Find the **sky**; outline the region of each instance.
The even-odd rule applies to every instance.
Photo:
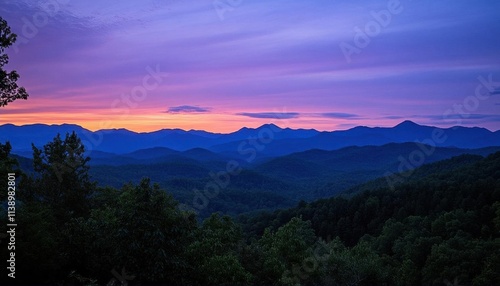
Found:
[[[493,131],[500,130],[500,1],[433,0],[322,0],[310,1],[260,0],[144,0],[140,1],[82,0],[44,0],[36,1],[0,0],[0,14],[18,36],[17,43],[6,51],[10,58],[6,70],[16,70],[21,76],[19,82],[30,94],[29,100],[19,100],[0,109],[0,124],[10,123],[18,125],[37,123],[54,124],[73,123],[92,130],[118,128],[144,132],[167,128],[193,129],[224,133],[273,122],[281,127],[341,130],[357,126],[392,126],[409,119],[419,124],[443,127],[459,125],[483,127]]]

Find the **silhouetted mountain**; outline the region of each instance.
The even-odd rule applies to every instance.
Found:
[[[221,189],[217,199],[210,200],[210,206],[202,210],[204,214],[219,211],[235,213],[263,208],[270,209],[291,206],[301,199],[310,200],[334,196],[355,186],[392,173],[404,172],[422,165],[464,154],[485,156],[500,150],[500,146],[477,149],[461,149],[457,148],[422,146],[415,143],[392,143],[381,146],[353,146],[331,151],[315,149],[269,159],[265,162],[248,165],[241,164],[242,169],[240,173],[223,179],[228,180],[226,185]],[[203,192],[207,184],[217,182],[214,178],[218,172],[225,170],[227,162],[232,158],[200,148],[196,148],[181,152],[162,147],[137,150],[126,154],[116,154],[99,151],[89,152],[92,178],[101,186],[119,187],[128,182],[138,183],[143,177],[147,177],[172,193],[179,200],[184,203],[192,202],[197,190]],[[22,170],[32,172],[32,160],[14,155],[20,161]],[[463,162],[436,164],[433,168],[450,168]],[[387,185],[387,178],[382,178],[375,182],[379,185]],[[477,157],[468,157],[471,161]]]
[[[226,161],[230,159],[232,158],[226,156],[222,154],[218,154],[202,148],[194,148],[181,152],[182,156],[200,161]]]
[[[123,165],[138,164],[137,159],[130,157],[125,156],[112,153],[94,150],[95,151],[87,152],[86,153],[87,156],[91,157],[91,162],[90,160],[89,165],[107,165],[116,166]]]
[[[208,149],[218,152],[231,152],[234,156],[238,155],[243,158],[249,158],[241,155],[242,151],[254,149],[258,152],[260,156],[280,156],[312,149],[330,150],[334,150],[349,146],[367,146],[371,145],[378,146],[390,143],[399,143],[420,141],[424,143],[441,147],[473,148],[481,148],[491,146],[500,146],[500,131],[492,132],[483,128],[477,128],[455,127],[443,129],[427,126],[422,126],[410,121],[405,121],[391,128],[374,127],[374,128],[360,126],[348,130],[328,132],[320,132],[315,135],[307,133],[314,136],[306,137],[283,138],[277,137],[268,144],[260,144],[260,150],[255,145],[251,145],[250,142],[235,141],[213,146]]]
[[[279,178],[287,182],[296,184],[300,187],[310,190],[302,197],[307,199],[314,198],[329,197],[359,184],[385,175],[389,173],[396,173],[408,171],[423,165],[465,154],[485,156],[495,152],[500,151],[500,147],[493,147],[477,149],[464,149],[445,147],[435,147],[424,145],[419,145],[415,143],[392,143],[381,146],[352,146],[336,150],[330,151],[316,149],[292,154],[272,159],[256,166],[255,170],[273,178]]]
[[[330,151],[316,149],[291,154],[271,159],[265,162],[243,167],[243,171],[238,176],[231,176],[228,188],[248,192],[269,192],[277,194],[292,201],[303,199],[307,200],[332,196],[358,185],[390,173],[405,172],[423,165],[465,154],[485,156],[500,150],[500,146],[477,149],[462,149],[458,148],[422,146],[414,143],[392,143],[381,146],[353,146]],[[133,152],[135,163],[114,165],[108,163],[103,166],[97,166],[92,162],[91,175],[103,185],[111,184],[116,187],[129,180],[137,182],[143,177],[150,177],[153,181],[158,182],[168,189],[170,185],[165,182],[174,179],[196,180],[196,187],[202,189],[206,183],[214,180],[211,174],[225,169],[228,158],[223,155],[197,148],[182,152],[178,152],[162,148],[154,148]],[[156,158],[150,158],[156,153],[164,155]],[[118,155],[120,160],[126,155]],[[189,189],[184,191],[193,192]]]
[[[351,196],[364,191],[380,189],[388,187],[388,179],[394,182],[393,187],[405,183],[414,182],[444,171],[449,172],[460,172],[462,168],[466,168],[473,164],[482,160],[489,154],[496,153],[487,151],[484,149],[477,149],[476,152],[471,152],[482,155],[464,154],[447,159],[428,164],[425,164],[413,170],[400,174],[394,174],[393,178],[381,177],[356,186],[345,191],[343,195]],[[482,154],[484,150],[486,153]]]
[[[153,148],[141,149],[130,153],[124,154],[124,156],[133,158],[138,159],[152,159],[160,157],[165,157],[174,155],[178,155],[181,153],[180,152],[164,147],[155,147]]]
[[[182,152],[164,147],[154,147],[152,148],[142,149],[124,154],[117,154],[99,151],[88,152],[87,155],[91,157],[90,165],[108,165],[112,166],[129,165],[152,164],[158,163],[177,162],[218,162],[221,164],[226,162],[232,158],[219,154],[217,154],[202,148],[195,148]]]
[[[498,206],[500,174],[500,151],[485,158],[472,155],[464,155],[416,168],[411,176],[391,188],[386,183],[384,178],[377,179],[371,186],[355,190],[359,192],[349,198],[335,197],[313,201],[309,203],[301,202],[294,208],[272,212],[263,212],[257,215],[240,215],[246,233],[262,235],[266,228],[277,229],[289,222],[292,217],[298,217],[310,222],[315,232],[325,239],[335,236],[354,244],[358,242],[369,243],[379,240],[372,246],[379,251],[385,250],[387,254],[383,259],[388,259],[389,255],[396,255],[403,246],[419,256],[423,253],[432,254],[442,239],[448,239],[455,244],[460,236],[464,239],[497,239],[498,235],[495,231],[485,235],[494,219],[498,219]],[[490,252],[495,256],[497,247],[476,256],[468,256],[469,259],[483,260]],[[463,248],[459,245],[453,252],[460,253],[474,247]],[[425,238],[434,237],[438,240],[424,242]],[[469,219],[464,215],[455,216],[455,214],[469,214]],[[424,255],[422,261],[430,261]],[[476,265],[481,263],[476,262],[465,266]],[[409,223],[408,227],[404,227],[403,222]]]
[[[82,135],[86,132],[91,132],[77,125],[71,124],[53,125],[37,124],[18,126],[11,124],[0,125],[0,142],[10,141],[14,151],[25,151],[24,155],[32,151],[31,143],[33,143],[37,146],[41,146],[53,140],[57,133],[63,135],[69,132],[75,131],[77,134]]]
[[[19,126],[8,124],[0,126],[0,142],[10,141],[13,147],[13,153],[25,156],[31,152],[31,142],[40,147],[51,140],[58,132],[63,136],[68,132],[75,131],[84,142],[89,152],[100,151],[118,154],[126,154],[138,150],[159,147],[167,148],[177,151],[185,151],[196,148],[202,148],[217,153],[225,153],[231,157],[250,161],[250,155],[255,161],[267,157],[275,157],[313,149],[334,150],[349,146],[363,146],[374,145],[378,146],[390,143],[399,143],[419,141],[424,143],[441,147],[473,148],[481,148],[489,146],[500,146],[500,131],[492,132],[483,128],[454,127],[443,129],[427,126],[422,126],[410,121],[405,121],[391,128],[379,127],[372,128],[360,126],[348,130],[327,132],[319,132],[315,130],[281,128],[273,124],[267,124],[254,129],[245,127],[235,132],[227,134],[212,133],[198,130],[165,129],[147,133],[138,133],[123,129],[111,129],[92,132],[77,125],[66,124],[60,125],[48,125],[38,124]],[[254,152],[258,158],[253,158]]]

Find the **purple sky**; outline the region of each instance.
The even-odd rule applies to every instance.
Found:
[[[479,126],[494,130],[500,130],[500,1],[409,1],[334,1],[233,0],[201,1],[174,0],[122,1],[81,1],[73,0],[1,1],[0,16],[7,20],[18,39],[17,47],[6,50],[10,57],[8,68],[17,70],[31,97],[26,101],[18,101],[0,109],[0,123],[75,123],[93,130],[105,128],[126,128],[138,131],[148,131],[165,128],[201,129],[226,132],[273,122],[280,126],[326,130],[345,129],[356,125],[391,126],[407,119],[423,124],[445,127],[454,125]]]

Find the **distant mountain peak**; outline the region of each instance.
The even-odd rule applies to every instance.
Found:
[[[269,129],[283,129],[273,123],[268,123],[270,124],[265,124],[255,129],[271,128]]]
[[[56,125],[37,124],[18,126],[10,124],[0,125],[0,142],[10,141],[14,150],[21,151],[31,150],[31,144],[42,146],[52,140],[57,133],[65,134],[74,130],[84,140],[88,142],[86,146],[94,150],[119,154],[125,154],[141,149],[145,149],[159,146],[178,151],[183,151],[197,147],[206,149],[212,152],[225,152],[241,154],[240,150],[245,151],[255,147],[247,140],[259,136],[274,139],[269,141],[263,140],[267,145],[262,153],[266,156],[286,154],[313,149],[333,150],[348,146],[362,146],[373,145],[378,146],[389,143],[395,143],[420,141],[432,138],[435,127],[423,125],[407,120],[393,127],[357,127],[346,130],[332,131],[319,131],[312,129],[292,129],[288,127],[282,128],[272,123],[265,124],[258,127],[243,127],[237,132],[217,134],[202,130],[196,131],[182,131],[178,129],[164,129],[157,131],[140,133],[121,128],[95,131],[90,131],[79,126],[70,124]],[[461,127],[443,128],[446,138],[439,146],[455,146],[461,148],[479,148],[491,146],[500,146],[500,131],[492,132],[483,128]]]
[[[266,129],[277,130],[283,130],[283,129],[276,125],[272,123],[268,124],[264,124],[256,128],[243,127],[237,131],[232,133],[244,132],[247,131],[245,132],[256,130],[260,130],[258,131],[268,128]]]
[[[410,120],[406,120],[402,122],[395,126],[395,128],[398,127],[406,127],[404,128],[413,127],[418,127],[422,126]]]

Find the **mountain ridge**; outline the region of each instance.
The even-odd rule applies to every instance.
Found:
[[[448,128],[440,128],[432,126],[420,125],[412,121],[406,120],[392,127],[373,127],[359,126],[344,130],[330,131],[320,131],[313,129],[300,129],[282,128],[275,124],[265,124],[256,128],[245,127],[230,133],[216,133],[200,130],[165,129],[149,132],[137,132],[122,128],[118,129],[104,129],[92,131],[75,124],[48,125],[44,124],[32,124],[19,126],[12,124],[0,125],[0,142],[10,141],[13,147],[13,153],[21,153],[25,154],[31,150],[31,143],[38,147],[42,146],[53,139],[59,132],[63,137],[65,133],[75,131],[89,150],[93,150],[121,154],[126,154],[138,150],[159,147],[164,147],[180,152],[195,148],[201,148],[217,153],[230,153],[234,156],[240,156],[246,150],[253,150],[261,155],[270,156],[280,156],[311,149],[334,150],[349,146],[365,146],[372,145],[379,146],[390,143],[399,143],[420,141],[432,145],[443,147],[472,148],[482,148],[490,146],[500,146],[500,131],[491,131],[485,128],[456,126]],[[437,142],[433,136],[434,130],[440,130],[444,142]]]
[[[290,206],[302,199],[307,201],[335,196],[350,190],[361,184],[374,185],[369,181],[378,179],[377,185],[388,185],[387,175],[398,174],[396,181],[409,177],[399,172],[410,172],[424,165],[466,154],[483,157],[495,152],[500,152],[500,146],[478,149],[464,149],[437,147],[431,152],[426,153],[424,159],[416,163],[410,155],[422,148],[418,144],[408,143],[391,143],[380,146],[351,146],[335,150],[314,149],[261,161],[256,160],[251,164],[245,165],[243,161],[237,161],[242,169],[238,175],[228,177],[227,184],[221,190],[221,195],[214,199],[209,208],[203,210],[204,216],[216,211],[229,211],[235,214],[243,210],[244,201],[234,201],[232,197],[245,196],[252,197],[252,204],[259,204],[259,197],[263,194],[268,198],[273,197],[273,203],[266,206],[271,208],[281,206]],[[90,153],[89,174],[101,187],[111,186],[118,188],[127,182],[139,183],[140,179],[146,176],[166,190],[170,190],[175,197],[184,203],[192,203],[197,190],[203,191],[209,183],[214,183],[214,175],[227,169],[227,162],[233,158],[204,149],[196,148],[182,152],[160,147],[120,155],[96,151]],[[20,161],[21,169],[27,173],[33,173],[33,159],[12,155]],[[432,150],[431,146],[425,145],[425,150]]]

